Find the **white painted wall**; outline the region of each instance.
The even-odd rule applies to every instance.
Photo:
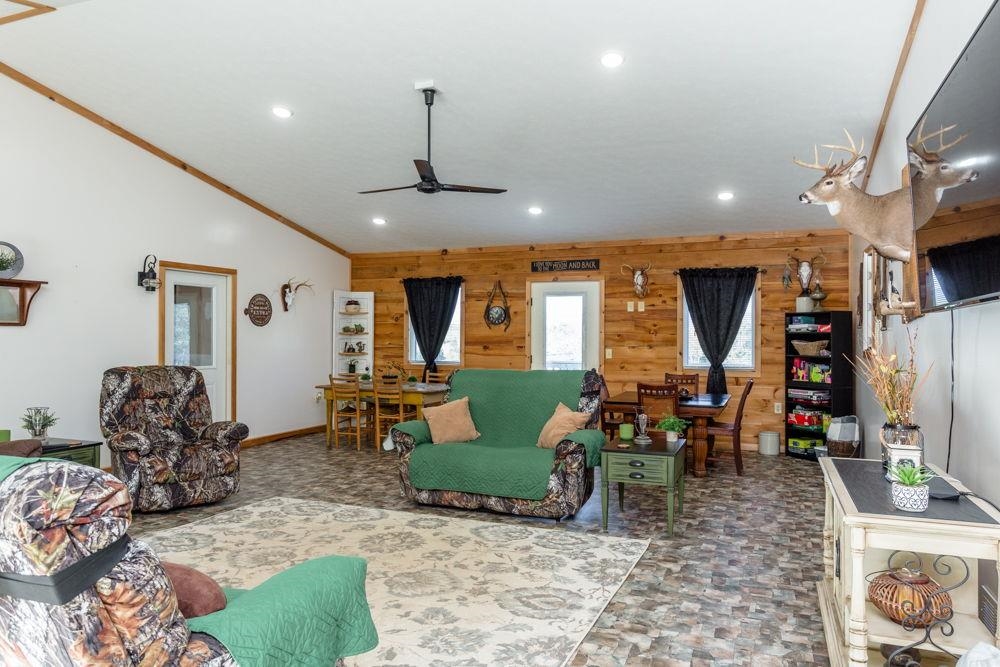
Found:
[[[26,327],[0,327],[0,428],[12,428],[14,438],[25,435],[19,420],[26,406],[49,405],[60,419],[52,435],[100,439],[97,410],[102,370],[112,366],[157,363],[157,295],[136,287],[136,274],[147,252],[166,260],[234,268],[238,270],[238,367],[237,418],[250,426],[251,438],[324,423],[324,408],[314,400],[314,385],[324,382],[330,367],[331,291],[350,287],[350,261],[340,256],[5,77],[0,77],[0,190],[0,239],[18,245],[26,259],[21,278],[50,281],[36,296]],[[252,326],[242,312],[250,296],[258,292],[270,295],[276,313],[264,329]],[[314,293],[300,290],[291,312],[281,312],[278,285],[293,276],[314,282]]]
[[[953,311],[955,339],[955,408],[950,471],[976,492],[1000,503],[1000,487],[995,483],[1000,473],[1000,433],[995,422],[997,381],[1000,376],[1000,351],[995,347],[1000,326],[1000,302]],[[892,109],[881,149],[873,168],[869,191],[878,194],[897,188],[906,158],[906,137],[991,4],[990,0],[965,0],[958,2],[931,0],[927,4]],[[907,330],[917,336],[917,364],[922,373],[929,373],[917,403],[917,419],[925,435],[928,461],[945,466],[951,406],[951,313],[931,313],[904,327],[896,316],[891,319],[886,341],[905,352]],[[858,383],[858,411],[866,427],[867,457],[878,457],[877,430],[884,418],[866,385]],[[860,250],[865,244],[855,237],[855,248]]]

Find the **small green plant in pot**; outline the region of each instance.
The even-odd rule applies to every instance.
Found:
[[[936,476],[933,472],[922,466],[917,467],[905,465],[890,467],[890,473],[892,480],[891,492],[893,503],[900,510],[911,512],[923,512],[929,507],[929,487],[927,483]]]
[[[32,438],[42,439],[44,441],[47,437],[47,432],[58,420],[47,407],[32,407],[27,409],[22,419],[22,425],[24,429],[28,431]]]
[[[688,426],[687,421],[674,415],[663,418],[657,425],[657,429],[665,431],[667,439],[670,443],[678,440],[680,434],[684,432]]]

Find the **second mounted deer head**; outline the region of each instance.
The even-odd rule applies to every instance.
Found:
[[[924,135],[925,117],[918,124],[916,140],[908,146],[909,162],[916,172],[911,178],[911,189],[913,193],[914,227],[920,229],[935,213],[945,190],[976,180],[980,176],[977,170],[958,168],[940,156],[944,151],[955,146],[966,138],[969,134],[963,134],[946,144],[943,136],[957,125],[941,126],[937,131]],[[938,146],[933,149],[928,148],[927,142],[934,138],[938,140]]]
[[[296,294],[299,289],[306,288],[311,291],[313,286],[308,280],[295,283],[295,278],[290,278],[286,283],[282,284],[280,288],[283,310],[287,312],[292,305],[294,301]]]
[[[635,268],[630,265],[623,264],[620,271],[624,274],[626,269],[632,273],[632,283],[634,292],[637,297],[643,298],[648,294],[649,284],[648,272],[651,268],[651,263],[647,263],[646,267]]]
[[[867,194],[854,185],[854,180],[863,173],[867,165],[867,159],[863,154],[864,140],[858,148],[849,132],[845,131],[850,146],[823,144],[831,153],[825,165],[820,163],[818,148],[814,146],[814,163],[809,163],[793,158],[794,163],[800,166],[821,171],[825,174],[814,185],[798,196],[801,203],[826,205],[838,224],[851,233],[859,235],[872,244],[881,256],[905,262],[910,261],[913,238],[913,217],[909,189],[903,188],[878,196]],[[850,156],[848,160],[834,163],[833,158],[837,151],[845,152]]]

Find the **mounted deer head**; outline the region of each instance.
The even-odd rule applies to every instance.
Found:
[[[795,164],[824,172],[824,176],[811,187],[799,196],[800,202],[808,204],[824,204],[841,227],[868,240],[882,256],[905,262],[909,262],[913,237],[913,216],[908,189],[901,189],[878,196],[869,195],[855,186],[853,182],[867,167],[867,158],[861,154],[864,149],[864,140],[859,148],[845,128],[849,146],[827,144],[821,145],[832,151],[825,165],[819,162],[818,147],[814,147],[814,163],[809,163],[793,158]],[[850,157],[848,161],[832,162],[836,151],[846,152]]]
[[[649,285],[648,272],[651,268],[651,263],[647,263],[646,267],[640,268],[634,268],[628,264],[623,264],[620,272],[624,274],[626,269],[632,273],[632,282],[635,295],[640,298],[645,297],[648,293]]]
[[[955,168],[951,163],[941,157],[941,153],[963,141],[969,134],[963,134],[949,143],[944,143],[944,134],[954,129],[957,125],[942,126],[936,131],[924,136],[925,117],[917,127],[917,137],[914,143],[909,145],[909,161],[916,171],[912,179],[911,186],[914,204],[914,228],[920,228],[933,216],[941,200],[945,190],[976,180],[980,174],[976,170]],[[932,150],[926,146],[927,142],[936,137],[939,145]]]
[[[294,277],[288,280],[285,284],[282,284],[280,288],[282,300],[283,310],[287,312],[294,302],[295,296],[298,290],[304,288],[308,288],[311,292],[313,285],[306,280],[296,283]]]

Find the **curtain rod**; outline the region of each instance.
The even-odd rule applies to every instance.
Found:
[[[767,274],[767,267],[760,267],[756,269],[758,273]],[[728,268],[726,267],[690,267],[693,268]],[[674,270],[672,274],[676,276],[679,275],[679,270]]]

